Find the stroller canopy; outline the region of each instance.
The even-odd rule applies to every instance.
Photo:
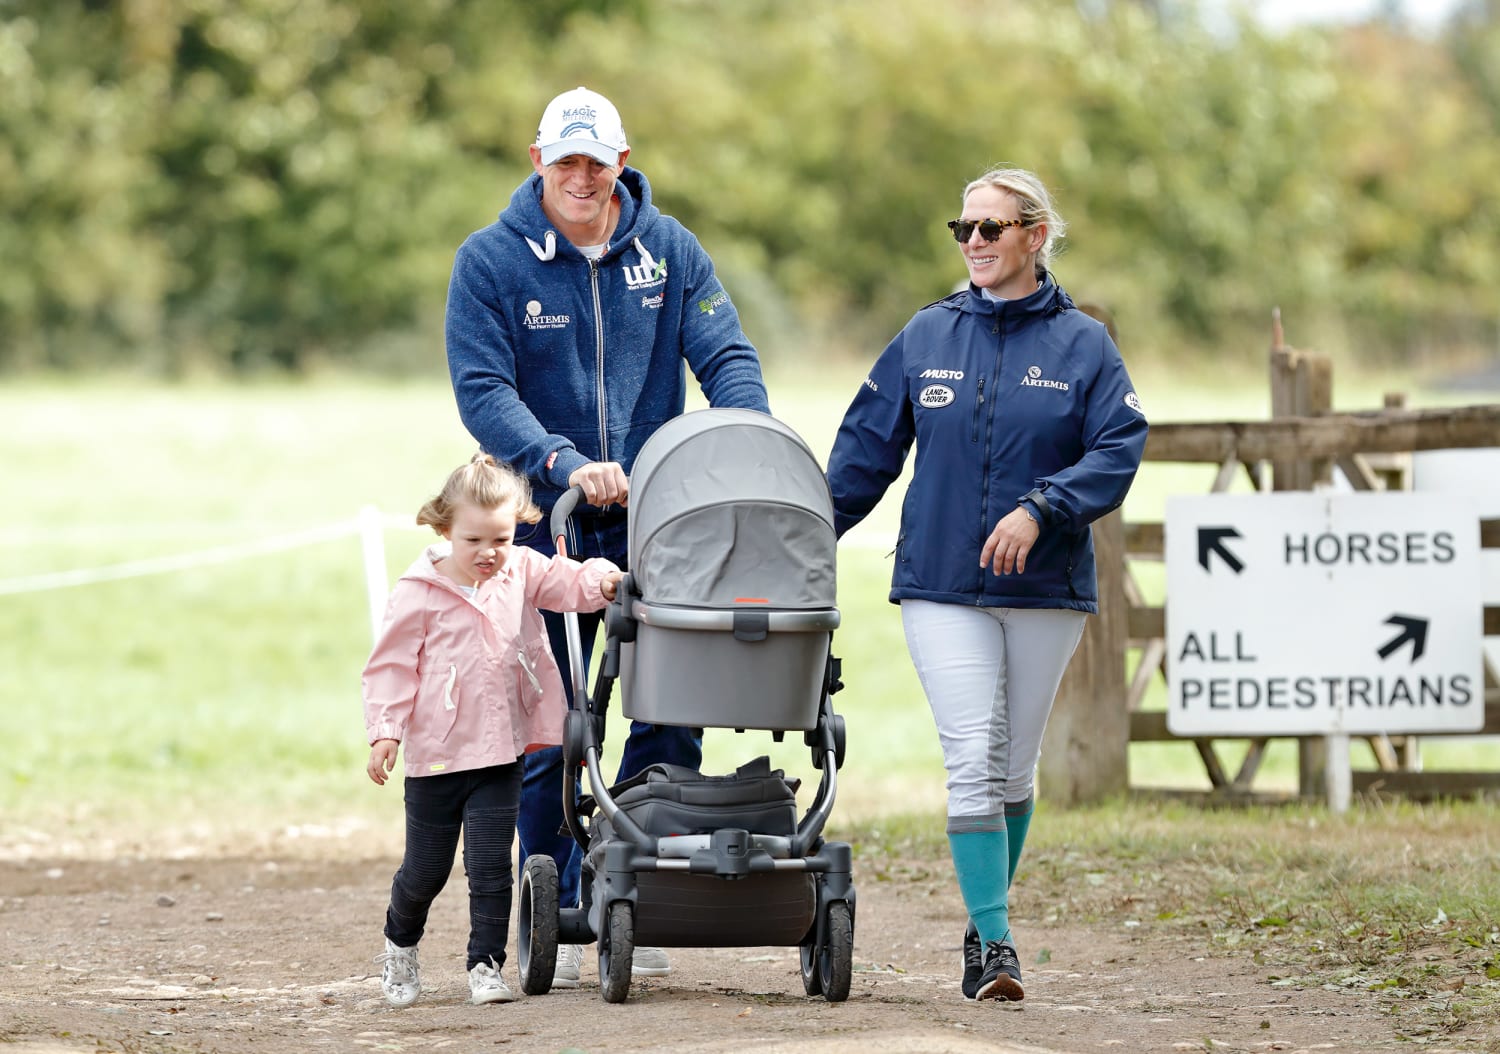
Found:
[[[686,413],[665,423],[642,447],[631,472],[628,517],[630,571],[647,603],[716,608],[753,606],[777,609],[833,608],[836,603],[836,546],[831,495],[824,472],[804,441],[790,427],[770,416],[748,409],[709,409]]]

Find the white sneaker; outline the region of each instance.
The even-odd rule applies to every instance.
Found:
[[[671,964],[666,952],[661,949],[649,947],[637,947],[633,949],[632,968],[632,975],[640,977],[665,976],[671,972]]]
[[[502,978],[497,965],[492,958],[489,962],[478,962],[467,972],[472,1004],[502,1003],[514,1001],[515,995]]]
[[[417,999],[420,991],[420,968],[418,960],[418,947],[414,945],[406,948],[397,946],[387,938],[385,942],[385,951],[375,957],[374,961],[383,964],[381,983],[383,992],[390,1005],[400,1008],[410,1007]]]
[[[575,989],[579,987],[582,956],[582,947],[578,945],[560,945],[558,949],[552,988],[559,989]]]

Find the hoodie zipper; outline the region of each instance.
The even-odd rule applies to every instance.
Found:
[[[608,448],[604,375],[605,365],[605,345],[603,329],[604,324],[599,284],[599,270],[597,261],[589,260],[591,287],[596,326],[596,392],[598,403],[598,413],[600,453],[599,460],[604,463],[610,460]]]

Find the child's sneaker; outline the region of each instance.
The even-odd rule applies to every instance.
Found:
[[[515,999],[515,995],[502,978],[497,964],[492,960],[477,963],[467,972],[472,1004],[480,1004],[510,1002]]]
[[[420,968],[418,960],[418,949],[416,945],[404,948],[396,945],[387,938],[385,942],[385,951],[375,957],[375,962],[383,964],[381,981],[383,993],[390,1005],[400,1008],[408,1007],[417,1000],[420,990]]]
[[[633,949],[632,964],[632,975],[639,977],[665,976],[671,972],[671,965],[667,953],[661,949],[649,947],[637,947]]]
[[[554,976],[551,987],[555,989],[577,989],[580,984],[580,973],[582,958],[582,947],[578,945],[566,944],[558,946]]]
[[[1015,948],[1009,942],[989,941],[986,946],[983,971],[975,998],[980,1000],[989,999],[1019,1001],[1024,998],[1018,958]]]
[[[980,979],[983,973],[983,952],[977,929],[971,919],[967,925],[963,935],[962,950],[963,973],[961,987],[964,998],[969,1001],[976,1000]]]

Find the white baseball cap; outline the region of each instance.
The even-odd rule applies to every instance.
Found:
[[[549,165],[566,156],[574,154],[585,154],[611,167],[618,163],[620,153],[629,149],[617,107],[601,95],[581,86],[556,96],[547,106],[542,116],[536,140],[542,164]]]

